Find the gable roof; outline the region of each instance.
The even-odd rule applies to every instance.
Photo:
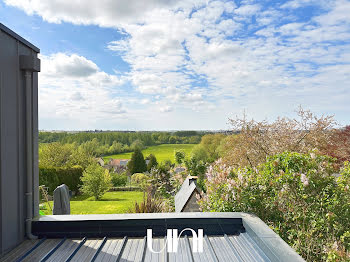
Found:
[[[187,202],[188,202],[195,190],[198,194],[200,191],[197,187],[195,182],[193,181],[197,178],[195,177],[188,176],[182,185],[180,189],[175,196],[175,212],[181,212],[184,208]]]
[[[127,162],[128,164],[129,159],[112,159],[109,161],[109,165],[112,166],[126,166]]]

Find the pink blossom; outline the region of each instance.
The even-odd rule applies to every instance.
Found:
[[[308,186],[309,185],[309,181],[306,175],[302,173],[300,177],[301,181],[304,185],[304,186]]]

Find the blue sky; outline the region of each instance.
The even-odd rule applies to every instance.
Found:
[[[47,130],[79,130],[94,129],[127,130],[229,129],[228,119],[246,112],[248,116],[258,120],[266,119],[272,120],[279,116],[295,117],[294,112],[299,105],[318,114],[334,114],[341,126],[350,123],[350,1],[343,0],[325,1],[320,0],[258,1],[147,0],[116,0],[84,1],[84,5],[79,5],[79,1],[4,0],[0,5],[0,21],[41,49],[42,71],[39,76],[39,128]]]

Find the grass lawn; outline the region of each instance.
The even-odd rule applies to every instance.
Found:
[[[106,214],[125,213],[129,212],[127,211],[134,206],[135,201],[143,201],[143,192],[131,191],[117,191],[115,192],[108,192],[103,196],[101,200],[95,201],[93,197],[81,196],[77,196],[72,198],[70,203],[71,207],[71,214]],[[52,215],[52,212],[46,204],[47,210],[40,210],[44,211],[45,215]],[[52,200],[50,202],[51,207],[53,207]]]
[[[163,145],[153,146],[149,147],[141,151],[146,158],[151,153],[155,155],[157,159],[158,163],[159,163],[165,160],[170,160],[175,163],[174,152],[174,151],[178,150],[182,150],[187,154],[185,155],[189,156],[193,148],[196,144],[161,144]],[[129,153],[125,153],[113,155],[105,156],[102,158],[107,162],[108,162],[110,158],[119,159],[130,159],[132,154],[131,152]]]

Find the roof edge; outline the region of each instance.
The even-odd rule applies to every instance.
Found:
[[[256,215],[244,213],[241,213],[243,220],[243,225],[246,231],[250,236],[258,245],[269,258],[273,262],[277,262],[281,261],[288,262],[305,262],[305,260],[290,246],[277,234],[258,217]]]
[[[34,51],[38,53],[40,53],[40,49],[16,33],[1,23],[0,24],[0,30],[4,31],[6,33],[22,43],[23,44],[30,48]]]
[[[243,226],[245,230],[258,246],[272,262],[277,262],[281,261],[290,262],[306,262],[303,258],[256,215],[247,213],[239,212],[181,212],[179,213],[141,213],[93,215],[52,215],[36,217],[33,221],[36,222],[75,222],[82,221],[80,222],[93,221],[111,221],[115,220],[119,221],[132,220],[170,219],[191,219],[212,218],[216,219],[237,218],[242,219]]]

